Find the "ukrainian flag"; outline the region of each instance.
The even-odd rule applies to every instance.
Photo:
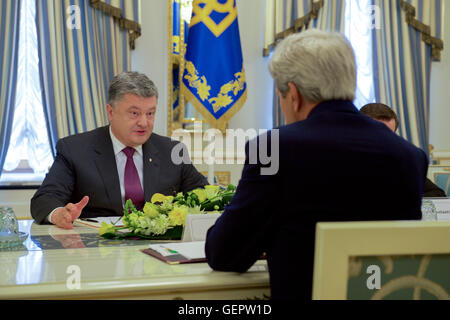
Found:
[[[211,126],[222,130],[226,128],[227,123],[232,116],[237,113],[245,102],[247,95],[247,87],[244,70],[237,15],[236,0],[194,0],[192,17],[189,27],[189,31],[185,61],[185,68],[182,81],[183,94],[203,116]]]

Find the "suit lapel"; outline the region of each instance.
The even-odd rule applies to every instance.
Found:
[[[95,163],[104,183],[106,193],[113,208],[119,210],[118,213],[122,212],[122,204],[120,186],[116,161],[111,139],[109,132],[109,126],[107,126],[102,128],[98,137],[98,140],[94,148],[96,155]]]
[[[143,146],[143,157],[144,189],[144,195],[146,201],[150,201],[153,194],[157,192],[161,162],[158,153],[159,153],[157,149],[151,141],[151,137]]]

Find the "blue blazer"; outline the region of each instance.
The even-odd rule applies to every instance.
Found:
[[[247,158],[235,196],[215,225],[208,230],[205,250],[209,265],[215,270],[241,272],[247,271],[262,254],[266,252],[270,278],[272,299],[311,299],[316,222],[338,221],[397,220],[421,219],[421,201],[428,162],[424,152],[390,131],[387,126],[360,113],[350,101],[327,101],[314,108],[306,120],[279,128],[279,171],[273,175],[261,175],[262,163],[250,164],[247,147]],[[269,132],[267,139],[274,139],[275,135]]]

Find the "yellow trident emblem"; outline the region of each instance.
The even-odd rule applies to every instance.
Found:
[[[198,23],[203,22],[214,35],[218,38],[233,22],[237,16],[237,9],[234,5],[234,0],[229,0],[224,4],[219,3],[217,0],[199,0],[193,2],[193,11],[196,15],[192,17],[190,24],[190,28]],[[218,25],[214,20],[210,18],[210,14],[214,11],[221,13],[229,13]],[[199,4],[204,4],[203,9]]]

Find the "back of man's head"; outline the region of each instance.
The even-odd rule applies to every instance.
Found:
[[[332,33],[313,29],[291,35],[286,38],[277,45],[270,64],[269,69],[278,89],[284,97],[288,93],[288,82],[294,83],[301,94],[310,102],[318,102],[330,100],[349,100],[353,101],[356,88],[356,68],[354,52],[348,40],[342,35],[338,33]]]
[[[398,118],[395,112],[388,106],[384,104],[380,103],[372,103],[366,105],[360,109],[360,112],[376,120],[384,122],[388,122],[392,120],[396,121],[395,122],[395,132],[398,128],[399,124]]]
[[[145,98],[154,97],[158,98],[158,91],[156,85],[144,74],[136,72],[124,72],[119,74],[114,77],[109,88],[108,104],[112,105],[116,102],[120,100],[126,94],[133,94]]]

